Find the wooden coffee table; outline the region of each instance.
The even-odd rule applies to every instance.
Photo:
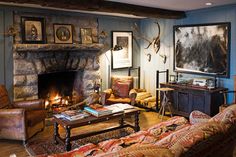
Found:
[[[101,133],[108,132],[106,131],[111,131],[117,129],[126,128],[124,127],[129,127],[133,128],[135,132],[139,131],[140,130],[139,123],[139,115],[140,111],[138,109],[134,108],[128,110],[127,111],[126,109],[124,113],[117,113],[104,116],[100,117],[90,116],[83,119],[75,120],[76,121],[71,121],[59,118],[58,118],[55,116],[53,116],[54,120],[54,143],[57,144],[59,142],[63,144],[65,144],[65,150],[67,151],[71,150],[71,141],[86,137],[95,135]],[[113,119],[115,119],[116,117],[119,121],[119,126],[110,127],[106,129],[104,129],[97,131],[84,134],[77,135],[75,136],[71,136],[71,129],[76,128],[83,126],[97,123],[102,122]],[[66,137],[64,138],[61,137],[58,131],[58,125],[62,126],[65,129],[66,133]],[[134,120],[134,125],[131,124],[126,122],[124,119],[132,115],[134,115],[135,119]]]

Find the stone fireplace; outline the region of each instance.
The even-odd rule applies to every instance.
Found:
[[[43,75],[55,74],[60,72],[64,72],[64,74],[56,77],[54,75],[55,82],[60,81],[63,77],[65,81],[74,81],[73,88],[73,95],[78,97],[82,99],[88,96],[93,90],[94,84],[100,82],[99,63],[99,59],[97,54],[94,49],[95,53],[83,51],[78,51],[54,51],[48,52],[42,51],[42,48],[38,53],[37,51],[33,52],[29,51],[29,47],[26,48],[26,51],[19,51],[19,46],[14,54],[14,96],[15,100],[36,99],[41,97],[45,99],[45,94],[43,97],[39,91],[44,87],[39,87]],[[67,77],[68,80],[66,80],[66,76],[65,73],[73,72],[75,76],[74,80],[71,79],[71,76]]]
[[[14,24],[20,31],[21,29],[21,17],[33,16],[34,17],[41,17],[45,19],[45,31],[47,41],[43,44],[26,44],[22,43],[21,35],[21,31],[14,37],[14,44],[13,53],[14,67],[13,78],[14,82],[13,87],[14,100],[28,100],[41,98],[41,87],[39,87],[41,76],[61,72],[74,72],[76,76],[74,82],[72,92],[69,96],[73,96],[80,100],[85,98],[92,92],[94,92],[94,83],[100,83],[100,78],[99,53],[103,46],[104,45],[98,43],[98,21],[96,18],[88,16],[60,16],[44,14],[37,15],[32,13],[26,13],[16,12],[14,16]],[[73,28],[73,44],[55,44],[54,41],[53,24],[56,23],[71,24]],[[92,44],[81,44],[80,32],[80,28],[92,28]],[[51,95],[49,92],[45,95]],[[60,96],[67,96],[63,94]]]

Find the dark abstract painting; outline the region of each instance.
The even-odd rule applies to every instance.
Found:
[[[230,43],[229,45],[230,39],[229,37],[230,33],[230,23],[218,23],[216,24],[212,24],[190,25],[174,26],[174,54],[175,52],[174,61],[174,70],[181,72],[198,73],[202,74],[215,75],[225,77],[229,77],[229,57]]]

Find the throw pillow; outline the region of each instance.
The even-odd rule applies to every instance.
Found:
[[[127,98],[129,95],[130,84],[128,83],[116,82],[113,86],[113,92],[116,97]]]
[[[198,123],[207,122],[211,117],[206,114],[202,112],[198,111],[194,110],[196,111],[192,111],[190,114],[189,118],[190,124],[193,124],[191,125]]]

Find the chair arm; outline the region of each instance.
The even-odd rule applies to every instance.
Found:
[[[133,89],[138,93],[143,92],[147,92],[146,89],[136,88]]]
[[[108,89],[104,90],[103,92],[101,92],[100,96],[101,94],[101,100],[100,100],[102,105],[105,105],[106,104],[106,100],[110,97],[112,93],[112,89]]]
[[[43,99],[39,99],[35,100],[21,101],[15,102],[13,103],[13,107],[16,108],[23,108],[27,110],[38,110],[45,109],[45,104]]]
[[[0,116],[13,116],[22,115],[23,116],[25,112],[25,110],[23,109],[17,108],[19,109],[0,109]]]
[[[135,105],[135,101],[137,94],[137,93],[135,89],[131,89],[129,93],[129,97],[131,100],[131,105]]]
[[[0,109],[0,139],[6,139],[25,140],[26,138],[26,134],[25,117],[25,109],[23,109],[17,108],[19,109]]]

